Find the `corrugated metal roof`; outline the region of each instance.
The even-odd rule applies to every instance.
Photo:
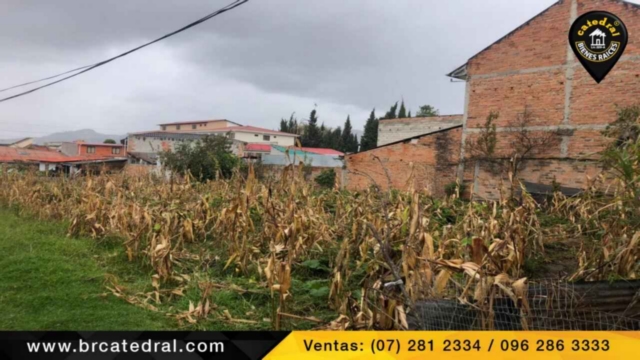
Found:
[[[344,155],[344,153],[333,149],[325,148],[319,148],[303,147],[298,149],[300,149],[300,150],[311,153],[322,155],[331,155],[340,156]]]
[[[332,149],[322,148],[298,147],[288,147],[277,145],[272,145],[273,148],[283,153],[287,152],[291,155],[305,156],[306,155],[314,155],[337,156],[343,156],[344,153]]]
[[[67,156],[61,153],[52,151],[36,150],[6,147],[0,147],[0,162],[40,162],[57,163],[81,161],[96,160],[113,159],[113,157],[109,157],[97,155],[85,155]]]
[[[252,152],[270,152],[271,150],[271,145],[269,144],[255,143],[250,143],[245,146],[245,151]]]
[[[313,167],[328,167],[339,168],[343,167],[343,161],[336,157],[332,156],[312,154],[307,154],[303,156],[290,154],[289,158],[283,154],[281,155],[263,155],[261,159],[263,165],[276,165],[285,166],[293,164],[297,164],[301,161],[306,164]]]

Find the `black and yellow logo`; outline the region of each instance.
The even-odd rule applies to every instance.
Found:
[[[570,29],[569,38],[570,45],[578,59],[595,80],[600,83],[612,69],[622,55],[628,42],[628,35],[626,27],[619,17],[613,14],[602,11],[593,11],[582,15],[574,22]]]

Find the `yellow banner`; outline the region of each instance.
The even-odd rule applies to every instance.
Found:
[[[299,360],[314,359],[413,359],[482,360],[515,359],[519,360],[538,359],[640,359],[640,332],[580,332],[576,331],[524,332],[495,331],[479,332],[435,332],[431,331],[385,332],[363,331],[359,332],[301,331],[294,331],[265,358],[270,360],[281,359]]]

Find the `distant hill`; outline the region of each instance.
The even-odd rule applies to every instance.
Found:
[[[34,144],[43,144],[47,142],[64,142],[78,140],[83,140],[92,143],[101,143],[107,139],[112,139],[119,143],[121,139],[125,138],[127,135],[116,135],[102,134],[90,129],[82,129],[84,130],[69,131],[54,133],[46,136],[34,138]]]

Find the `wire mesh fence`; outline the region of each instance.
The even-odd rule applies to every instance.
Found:
[[[425,330],[604,330],[640,330],[640,281],[570,283],[565,281],[551,280],[528,282],[524,296],[515,296],[510,289],[493,285],[486,289],[464,289],[459,286],[449,286],[438,296],[418,302],[408,316],[409,328]]]

